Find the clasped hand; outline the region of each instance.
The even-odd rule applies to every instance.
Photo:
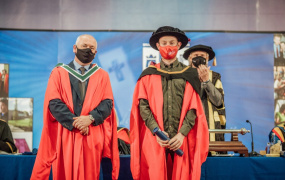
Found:
[[[74,119],[73,126],[79,130],[81,131],[79,132],[83,135],[88,135],[89,131],[89,127],[88,127],[92,122],[89,118],[88,114],[87,116],[81,116],[72,118]]]
[[[178,150],[181,146],[183,142],[185,136],[180,133],[179,133],[177,134],[173,137],[173,138],[169,140],[165,140],[165,141],[160,139],[157,135],[156,137],[157,141],[161,147],[169,148],[170,150],[174,151]],[[166,131],[161,131],[168,137],[169,137],[168,133],[164,132]]]

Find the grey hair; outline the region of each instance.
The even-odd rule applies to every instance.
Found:
[[[75,45],[78,45],[80,38],[86,34],[78,36],[76,40]]]
[[[78,36],[76,40],[75,45],[77,46],[79,42],[81,37],[84,36],[90,36],[94,38],[96,42],[96,50],[98,48],[98,44],[96,39],[92,36],[88,34],[83,34],[79,36]]]

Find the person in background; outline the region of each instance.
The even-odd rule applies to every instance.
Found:
[[[268,138],[269,136],[269,142],[273,143],[277,143],[280,140],[282,148],[282,151],[285,151],[285,104],[283,104],[280,109],[280,112],[278,112],[278,116],[276,113],[276,118],[279,118],[278,123],[275,122],[275,126],[270,132]],[[276,135],[272,136],[274,132],[274,134]]]
[[[2,98],[0,101],[0,119],[5,120],[3,121],[8,122],[8,100],[6,98]]]
[[[283,60],[283,65],[285,65],[285,38],[284,33],[281,37],[280,41],[281,53],[280,55]]]
[[[191,47],[184,52],[183,57],[189,60],[189,65],[193,68],[197,68],[198,73],[201,84],[201,90],[200,94],[206,116],[208,124],[209,129],[225,129],[226,125],[225,111],[224,98],[224,92],[221,80],[221,76],[219,73],[212,71],[208,65],[208,61],[214,60],[213,65],[216,65],[215,53],[211,47],[204,45],[196,45]],[[224,134],[210,133],[210,141],[224,141]]]
[[[8,74],[6,69],[3,69],[2,72],[1,77],[0,92],[0,97],[8,97],[8,92],[9,84],[8,80],[9,82],[9,74]]]
[[[274,109],[276,109],[279,99],[280,100],[284,99],[285,95],[285,81],[281,78],[283,78],[283,75],[282,74],[277,72],[274,76]],[[276,122],[276,119],[275,120]]]
[[[9,153],[16,153],[17,151],[17,147],[15,146],[11,131],[8,125],[4,120],[0,119],[0,150]]]
[[[273,46],[274,54],[274,66],[284,66],[285,64],[285,63],[282,59],[284,58],[280,55],[282,55],[281,50],[280,42],[281,38],[281,35],[279,34],[275,34],[273,38],[273,42],[274,42]]]
[[[285,104],[282,104],[279,110],[280,111],[276,113],[275,116],[275,124],[277,125],[281,124],[285,124]]]

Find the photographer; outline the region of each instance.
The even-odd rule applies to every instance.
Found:
[[[201,90],[200,95],[203,105],[208,124],[209,129],[225,129],[226,123],[225,113],[224,98],[224,93],[221,80],[221,76],[219,73],[212,71],[208,65],[208,61],[212,60],[214,58],[213,66],[217,65],[216,64],[215,54],[212,48],[208,46],[202,45],[196,45],[186,50],[183,55],[184,58],[189,60],[189,65],[194,68],[197,68],[198,73],[201,84]],[[220,134],[210,133],[210,141],[224,141],[224,135]]]

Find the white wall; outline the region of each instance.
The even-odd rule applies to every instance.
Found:
[[[32,29],[63,30],[107,30],[152,31],[163,25],[170,25],[181,28],[182,30],[195,31],[285,31],[285,0],[188,0],[0,0],[0,28],[14,29]]]

